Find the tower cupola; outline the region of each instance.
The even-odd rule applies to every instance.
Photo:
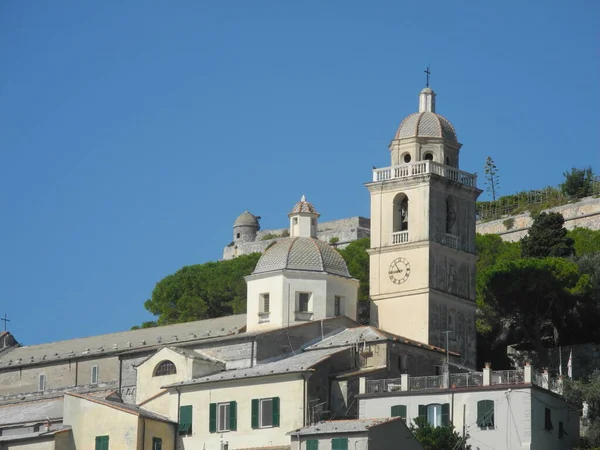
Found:
[[[291,237],[311,237],[316,238],[317,234],[318,218],[320,215],[315,209],[313,205],[307,201],[304,194],[288,215],[290,219],[290,228],[289,232]]]

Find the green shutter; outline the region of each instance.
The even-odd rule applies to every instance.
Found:
[[[442,426],[448,426],[450,423],[450,407],[449,403],[446,403],[442,405]]]
[[[215,403],[210,403],[209,406],[209,432],[214,434],[217,430],[217,404]]]
[[[259,426],[259,399],[252,399],[251,406],[251,428],[256,430]]]
[[[273,423],[273,427],[279,427],[280,423],[280,401],[279,397],[276,397],[272,399],[273,405],[272,411],[273,411],[272,419]]]
[[[346,438],[334,438],[336,439],[332,439],[332,450],[348,450],[348,439]]]
[[[95,439],[95,450],[109,450],[109,436],[96,436]]]
[[[427,406],[425,405],[419,405],[418,408],[418,417],[426,420],[427,418]]]
[[[320,441],[313,439],[306,441],[306,450],[318,450],[318,446],[319,442]]]
[[[237,429],[237,404],[235,401],[231,401],[233,402],[230,402],[230,428],[229,426],[230,431],[236,431]]]
[[[482,400],[477,402],[477,426],[482,427],[494,427],[494,402],[491,400]]]
[[[187,405],[185,406],[180,406],[179,417],[180,417],[179,422],[178,431],[182,434],[188,434],[191,432],[192,424],[192,405]]]
[[[391,407],[391,417],[399,417],[406,418],[407,414],[407,407],[404,405],[396,405]]]

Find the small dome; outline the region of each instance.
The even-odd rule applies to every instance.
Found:
[[[319,216],[321,214],[317,213],[317,212],[312,204],[306,200],[305,196],[303,195],[300,200],[293,208],[290,214],[303,213],[310,213],[315,214]]]
[[[257,264],[253,274],[257,274],[275,271],[286,270],[295,270],[317,272],[324,272],[345,277],[350,278],[346,263],[340,254],[331,246],[315,238],[307,237],[294,237],[279,240],[276,244],[270,247],[262,256]]]
[[[433,90],[431,88],[427,87],[423,89],[422,88],[421,94],[433,94]]]
[[[395,139],[399,139],[415,137],[428,137],[443,138],[449,141],[458,142],[456,131],[450,122],[442,116],[432,112],[426,111],[422,111],[410,115],[403,120],[398,129],[396,134]]]
[[[251,212],[246,211],[239,215],[235,221],[233,227],[242,226],[250,226],[255,227],[258,229],[260,228],[258,220],[261,218],[257,216],[254,216]]]

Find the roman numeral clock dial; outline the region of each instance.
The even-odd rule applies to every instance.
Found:
[[[400,257],[392,261],[389,268],[388,273],[391,281],[396,284],[401,284],[405,282],[409,278],[410,272],[410,265],[407,259]]]

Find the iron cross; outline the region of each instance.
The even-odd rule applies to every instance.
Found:
[[[7,327],[7,322],[11,322],[9,321],[11,320],[7,319],[7,315],[5,312],[4,318],[0,318],[0,320],[4,321],[4,331],[6,331]]]
[[[424,72],[426,73],[426,87],[429,87],[429,82],[430,76],[431,74],[429,64]]]

